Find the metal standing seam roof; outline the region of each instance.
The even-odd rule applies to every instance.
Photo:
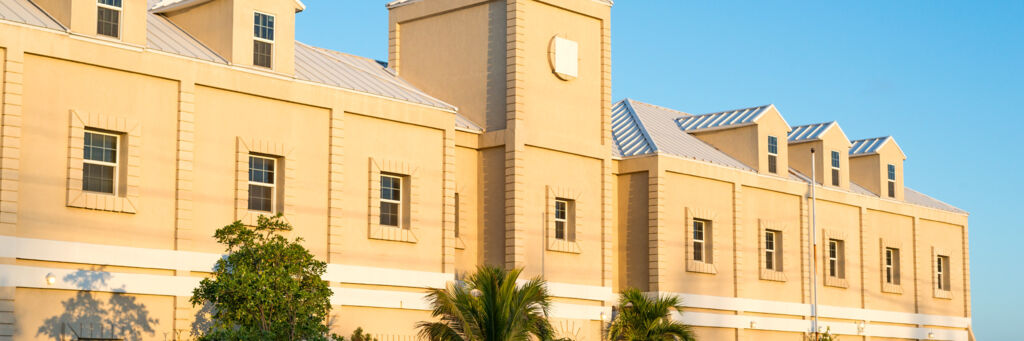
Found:
[[[788,136],[788,140],[790,143],[807,141],[820,139],[823,134],[835,125],[838,124],[834,121],[830,122],[811,124],[793,127]]]
[[[211,1],[212,0],[150,0],[148,5],[151,12],[156,13],[160,13],[182,9]],[[304,11],[306,7],[301,0],[294,0],[297,8],[297,12]]]
[[[453,111],[457,108],[440,100],[430,96],[415,88],[376,61],[343,53],[310,46],[296,41],[295,66],[295,77],[299,79],[403,100],[409,102],[447,109]]]
[[[423,0],[396,0],[390,2],[386,4],[386,8],[390,9],[407,5],[418,2]],[[614,5],[614,0],[591,0],[600,3],[610,6]]]
[[[172,23],[162,15],[152,13],[148,13],[147,22],[147,47],[151,49],[213,62],[227,64],[226,60],[180,28]]]
[[[685,131],[692,132],[722,128],[740,126],[754,123],[758,119],[774,105],[767,105],[736,110],[711,113],[685,117],[680,117],[677,121],[678,126]]]
[[[904,201],[910,204],[962,214],[968,214],[968,212],[926,195],[904,186]],[[880,197],[863,187],[851,181],[849,192],[872,197]],[[811,183],[811,179],[805,175],[790,167],[790,179],[803,182],[809,184]],[[834,190],[841,190],[833,187]]]
[[[850,156],[857,156],[877,153],[878,149],[893,137],[889,136],[886,136],[884,137],[880,137],[857,140],[851,142],[852,145],[849,152]]]
[[[618,150],[622,152],[628,152],[630,156],[660,153],[707,162],[715,164],[744,170],[753,171],[750,167],[724,153],[694,136],[680,130],[676,123],[676,119],[690,114],[666,108],[629,99],[624,99],[612,107],[621,111],[613,119],[612,133]],[[638,133],[642,133],[646,139],[642,141],[638,140]],[[628,109],[629,113],[621,112]],[[619,122],[615,123],[617,117]]]
[[[465,117],[460,114],[456,113],[455,121],[455,125],[457,129],[467,130],[473,132],[480,133],[484,131],[484,129],[469,119]]]
[[[51,29],[62,31],[67,29],[44,11],[28,0],[4,0],[0,2],[0,19]]]

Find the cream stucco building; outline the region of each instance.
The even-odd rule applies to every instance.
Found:
[[[0,134],[0,341],[112,336],[150,340],[188,339],[197,312],[187,299],[223,250],[212,237],[214,230],[235,220],[251,222],[261,214],[283,213],[309,250],[330,264],[326,277],[334,291],[332,328],[344,334],[359,326],[388,340],[415,338],[414,322],[430,319],[423,289],[443,286],[481,263],[524,268],[528,276],[544,275],[554,296],[553,319],[562,336],[597,341],[617,292],[626,287],[681,296],[688,309],[681,319],[694,326],[701,340],[799,340],[810,327],[811,282],[817,282],[821,321],[844,340],[971,339],[967,213],[903,186],[903,152],[892,137],[851,140],[836,122],[791,126],[774,105],[696,115],[631,100],[611,101],[610,0],[402,0],[389,3],[390,49],[386,63],[307,45],[294,40],[296,15],[307,8],[298,0],[0,0],[0,63],[2,110]],[[816,179],[816,271],[811,272],[811,178]]]

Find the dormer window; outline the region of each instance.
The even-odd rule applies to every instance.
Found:
[[[888,195],[891,199],[895,197],[896,167],[892,164],[887,164],[887,171]]]
[[[840,186],[840,153],[837,151],[831,151],[831,164],[832,168],[831,172],[832,180],[832,186]]]
[[[254,34],[253,57],[253,65],[268,68],[272,68],[274,40],[274,16],[267,14],[255,12],[254,17]],[[113,0],[118,2],[121,0]]]
[[[97,5],[98,9],[97,14],[97,34],[114,38],[120,38],[120,22],[122,7],[122,0],[98,0]]]
[[[768,136],[768,170],[770,173],[777,174],[778,143],[777,137],[773,136]]]

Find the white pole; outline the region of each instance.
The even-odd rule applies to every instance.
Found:
[[[817,246],[816,231],[816,196],[815,192],[816,182],[816,168],[815,151],[812,147],[811,152],[811,159],[812,166],[811,170],[812,174],[811,191],[812,204],[811,217],[811,229],[810,233],[811,239],[813,245],[810,256],[811,260],[812,274],[812,299],[811,310],[813,319],[812,324],[812,335],[818,335],[817,289],[816,280],[817,276],[816,267],[816,250]]]

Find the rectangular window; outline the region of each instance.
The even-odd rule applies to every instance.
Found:
[[[836,278],[845,278],[845,267],[844,265],[845,261],[844,257],[845,249],[843,240],[830,239],[828,242],[828,276]]]
[[[568,224],[569,220],[568,219],[569,201],[562,199],[555,199],[555,239],[566,239]]]
[[[120,21],[122,9],[122,0],[98,0],[97,5],[98,10],[97,15],[97,32],[99,35],[103,35],[115,38],[119,38],[120,26]]]
[[[272,68],[274,37],[274,16],[257,12],[254,15],[254,31],[253,62],[254,65],[268,68]]]
[[[765,270],[782,271],[781,242],[781,231],[765,230],[764,243],[765,243],[764,250],[764,260]]]
[[[88,130],[84,133],[83,158],[83,190],[102,193],[114,194],[117,186],[118,172],[118,150],[120,135]]]
[[[459,239],[460,236],[460,198],[459,193],[455,193],[454,196],[454,236]]]
[[[936,263],[936,283],[937,289],[946,291],[950,291],[950,271],[949,256],[937,256]]]
[[[275,199],[276,193],[276,174],[275,170],[276,160],[273,158],[255,155],[249,155],[249,186],[248,209],[253,211],[274,212]]]
[[[710,250],[711,244],[711,232],[712,226],[711,221],[699,219],[693,219],[692,233],[693,245],[693,260],[708,263],[712,263]]]
[[[889,284],[898,285],[900,284],[899,271],[899,250],[895,248],[886,248],[884,258],[885,256],[885,282]]]
[[[894,165],[888,163],[887,168],[888,190],[888,196],[893,199],[895,196],[896,169]]]
[[[778,143],[776,136],[768,136],[768,171],[771,173],[777,174]]]
[[[832,186],[840,186],[840,153],[837,151],[831,151],[831,164],[832,168],[831,172],[832,178]]]
[[[382,174],[380,178],[380,186],[381,190],[380,197],[380,224],[383,225],[399,227],[402,217],[402,178],[398,176]]]

